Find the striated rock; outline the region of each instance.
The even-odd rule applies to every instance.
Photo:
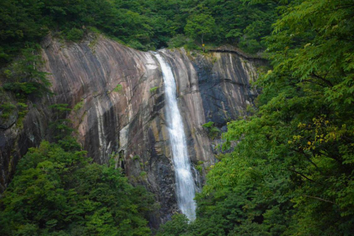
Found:
[[[73,110],[67,115],[73,122],[74,128],[78,131],[76,135],[79,141],[95,161],[102,164],[107,163],[111,157],[115,158],[118,166],[122,168],[133,184],[143,184],[156,195],[156,199],[160,204],[160,208],[151,215],[151,226],[155,227],[169,219],[174,212],[178,211],[175,196],[175,182],[165,118],[163,83],[160,67],[153,53],[134,50],[102,37],[93,37],[80,43],[64,44],[47,37],[43,44],[42,56],[45,61],[44,70],[50,73],[49,78],[52,83],[53,96],[49,96],[35,102],[35,106],[30,109],[23,122],[23,128],[14,125],[10,128],[0,129],[1,165],[1,192],[6,186],[15,169],[10,166],[15,166],[20,157],[25,154],[28,148],[39,144],[42,139],[50,139],[49,124],[55,118],[47,106],[57,103],[67,103]],[[251,104],[256,93],[248,83],[256,78],[254,64],[234,53],[214,52],[203,55],[180,50],[162,50],[162,54],[170,64],[177,80],[179,106],[183,116],[190,157],[194,167],[203,162],[203,169],[215,163],[214,141],[210,140],[203,124],[212,121],[221,129],[225,130],[227,122],[244,113],[247,104]],[[196,185],[200,188],[204,181],[205,173],[200,173],[194,168]]]

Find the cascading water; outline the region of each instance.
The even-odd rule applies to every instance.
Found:
[[[177,199],[178,205],[182,213],[185,214],[190,221],[195,220],[196,214],[196,204],[194,200],[195,194],[195,185],[191,170],[190,160],[188,154],[183,122],[177,103],[176,88],[176,83],[171,69],[160,54],[155,54],[155,55],[161,66],[163,76],[165,91],[166,113],[166,117],[171,146],[175,171],[177,194]]]

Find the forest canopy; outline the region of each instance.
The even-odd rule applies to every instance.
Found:
[[[152,194],[148,193],[144,187],[134,187],[128,183],[128,179],[124,177],[120,170],[115,168],[114,161],[109,166],[90,163],[90,159],[86,157],[86,152],[81,149],[79,144],[70,137],[63,137],[56,143],[42,142],[38,148],[31,148],[21,160],[17,167],[16,175],[0,200],[0,235],[72,235],[120,235],[139,235],[143,236],[151,234],[147,219],[147,213],[152,210],[153,202]]]
[[[201,1],[193,0],[102,0],[11,0],[1,0],[0,5],[0,63],[9,62],[20,50],[40,42],[42,38],[50,32],[55,36],[74,41],[80,40],[89,31],[98,31],[134,48],[142,50],[154,50],[158,48],[170,46],[179,47],[188,44],[191,48],[195,47],[194,39],[198,45],[203,37],[208,44],[217,45],[228,43],[235,44],[248,52],[255,53],[265,48],[260,39],[270,33],[271,25],[276,19],[278,14],[276,8],[282,1],[257,2],[250,4],[249,0],[236,0],[232,1],[216,0],[205,0]],[[194,40],[190,43],[186,36]]]

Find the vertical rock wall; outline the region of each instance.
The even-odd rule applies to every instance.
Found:
[[[134,50],[102,37],[94,37],[78,44],[64,44],[50,38],[43,42],[42,56],[45,61],[44,71],[49,72],[54,96],[49,96],[30,104],[30,110],[24,120],[22,127],[16,123],[8,127],[0,126],[1,170],[1,191],[5,188],[18,160],[26,152],[29,147],[38,145],[41,139],[48,138],[48,126],[53,116],[48,108],[49,104],[66,103],[73,109],[68,116],[72,121],[77,132],[76,136],[91,157],[98,163],[107,163],[111,156],[117,160],[117,165],[123,168],[133,184],[143,184],[154,193],[161,206],[151,217],[152,226],[156,227],[159,223],[167,220],[177,209],[174,187],[174,175],[165,120],[163,80],[158,62],[151,52],[142,52]],[[201,166],[194,169],[197,186],[201,187],[204,180],[204,171],[196,171],[211,165],[215,162],[215,152],[214,147],[218,140],[210,140],[208,133],[202,125],[212,120],[221,130],[226,130],[226,122],[243,114],[247,104],[252,102],[255,93],[250,87],[249,82],[255,79],[256,75],[253,64],[232,53],[191,54],[183,49],[178,50],[162,50],[163,55],[171,65],[177,81],[179,105],[184,121],[190,157],[194,166]]]

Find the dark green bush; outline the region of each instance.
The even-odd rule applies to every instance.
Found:
[[[83,38],[84,34],[84,31],[80,29],[74,28],[70,29],[66,34],[66,39],[70,40],[71,41],[75,41],[73,42],[79,41]]]

